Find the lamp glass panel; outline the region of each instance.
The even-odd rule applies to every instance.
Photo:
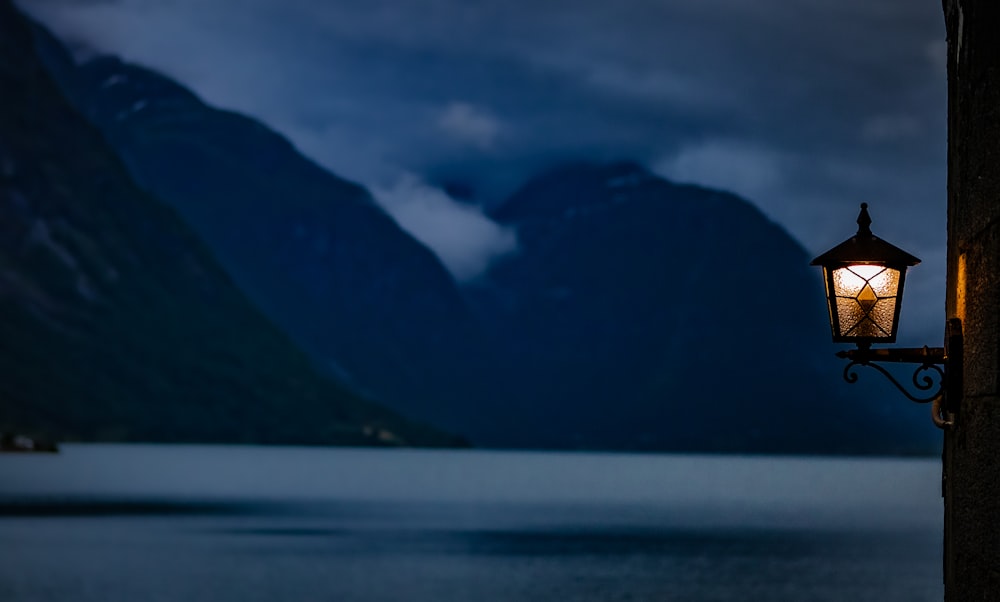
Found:
[[[838,336],[849,331],[856,326],[859,321],[865,316],[857,302],[853,298],[837,297],[836,302],[840,331]]]
[[[868,279],[868,283],[872,288],[878,298],[882,299],[890,297],[896,297],[899,285],[900,272],[894,269],[886,268]],[[871,266],[856,266],[859,267],[873,267]]]
[[[895,316],[896,298],[892,297],[878,300],[869,315],[869,316],[878,327],[884,331],[891,334]]]
[[[867,282],[866,280],[847,268],[835,269],[833,275],[835,294],[838,297],[848,297],[853,298],[860,292]]]
[[[878,265],[858,264],[835,269],[832,275],[834,292],[832,300],[836,308],[839,331],[837,335],[843,337],[874,338],[890,338],[893,332],[900,277],[900,270]]]

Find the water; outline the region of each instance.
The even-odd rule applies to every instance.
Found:
[[[59,456],[0,455],[0,601],[18,602],[470,601],[904,601],[941,600],[941,510],[939,461],[928,459],[873,459],[283,448],[214,446],[67,445]]]

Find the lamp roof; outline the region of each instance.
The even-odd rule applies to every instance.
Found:
[[[890,266],[911,266],[921,263],[919,259],[897,247],[873,235],[870,229],[871,219],[867,210],[867,203],[861,203],[861,210],[857,222],[859,226],[858,232],[852,237],[812,260],[811,265],[829,266],[846,265],[862,263],[883,263]]]

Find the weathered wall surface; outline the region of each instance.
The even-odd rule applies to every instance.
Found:
[[[1000,600],[1000,3],[996,0],[943,0],[948,41],[949,132],[948,152],[948,255],[947,316],[962,319],[965,339],[964,397],[956,409],[956,426],[945,434],[946,515],[945,576],[947,601]]]

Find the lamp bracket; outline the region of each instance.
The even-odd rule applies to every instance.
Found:
[[[841,358],[850,360],[843,372],[845,382],[854,383],[858,381],[857,366],[866,366],[875,369],[888,379],[906,398],[917,403],[932,403],[932,417],[939,428],[945,428],[952,424],[950,414],[944,406],[946,387],[946,373],[953,358],[948,355],[945,348],[932,348],[925,346],[921,348],[888,348],[872,349],[867,345],[859,345],[858,349],[840,351],[836,355]],[[911,376],[911,385],[905,385],[880,363],[897,363],[918,364]],[[950,346],[960,353],[961,343],[949,340]]]

